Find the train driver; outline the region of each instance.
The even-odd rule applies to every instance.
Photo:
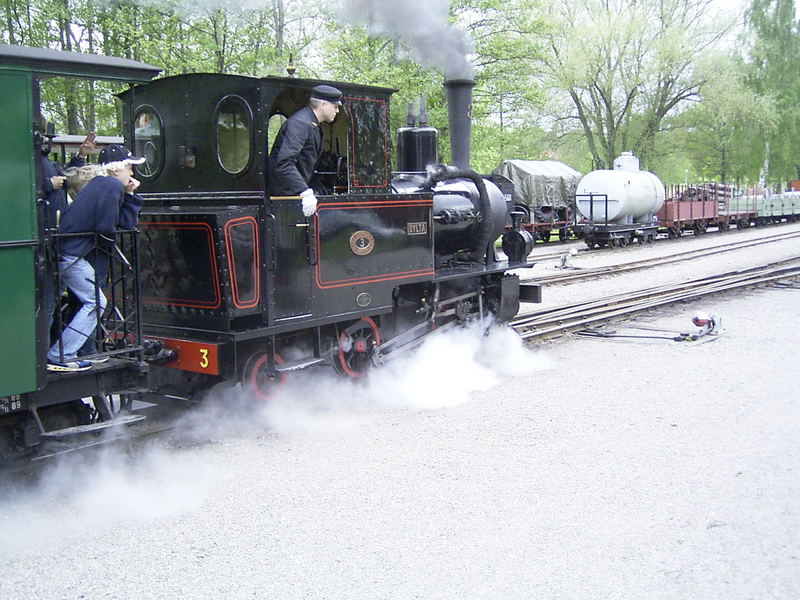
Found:
[[[270,192],[272,196],[301,196],[303,214],[308,218],[316,211],[317,200],[310,186],[310,181],[323,148],[323,133],[320,124],[326,122],[333,122],[337,115],[341,104],[342,92],[333,86],[319,85],[312,88],[309,104],[291,115],[281,127],[271,150],[269,158]]]

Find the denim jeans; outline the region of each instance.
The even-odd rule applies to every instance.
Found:
[[[61,338],[63,354],[63,362],[74,361],[78,351],[85,342],[88,337],[92,335],[97,324],[99,304],[99,314],[103,314],[107,301],[102,291],[95,286],[95,273],[93,268],[85,259],[65,254],[60,257],[59,264],[59,270],[62,283],[68,287],[82,304],[82,306],[62,333]],[[48,351],[48,360],[62,362],[59,356],[60,350],[58,340]]]

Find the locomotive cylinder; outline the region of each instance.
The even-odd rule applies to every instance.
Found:
[[[650,222],[653,216],[661,207],[665,200],[665,187],[657,176],[649,172],[639,170],[639,160],[629,152],[625,152],[615,160],[613,170],[598,170],[590,172],[581,179],[576,189],[576,202],[578,210],[586,218],[596,222],[601,221],[624,224],[639,222]]]

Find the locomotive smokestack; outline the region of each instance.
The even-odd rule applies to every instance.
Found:
[[[470,159],[472,104],[472,88],[476,85],[472,79],[451,79],[445,81],[444,85],[446,89],[449,117],[451,156],[451,163],[463,170],[470,170]]]

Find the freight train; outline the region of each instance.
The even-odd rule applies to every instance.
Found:
[[[687,230],[702,235],[710,226],[726,232],[733,224],[740,228],[763,224],[797,220],[800,216],[800,192],[789,192],[769,194],[769,190],[749,193],[740,192],[729,186],[710,184],[675,189],[667,199],[665,187],[655,174],[639,169],[639,160],[630,153],[624,153],[615,160],[613,170],[593,170],[579,181],[575,197],[580,217],[572,228],[589,248],[604,247],[623,247],[635,242],[651,244],[659,233],[666,233],[669,238],[678,238]]]
[[[522,301],[540,301],[540,287],[523,284],[508,270],[525,266],[532,240],[526,231],[509,227],[513,188],[503,176],[476,174],[469,166],[471,80],[445,81],[449,106],[452,165],[438,164],[436,132],[424,123],[400,131],[401,171],[392,170],[389,112],[393,89],[335,82],[345,96],[337,120],[323,124],[324,148],[313,183],[320,204],[311,219],[303,216],[300,197],[270,197],[267,148],[283,120],[308,102],[311,88],[323,82],[299,78],[196,74],[155,79],[159,68],[120,58],[0,45],[0,88],[6,117],[1,131],[0,282],[0,461],[38,450],[44,441],[73,439],[109,425],[136,422],[135,401],[192,403],[217,384],[240,384],[263,399],[291,373],[326,364],[344,376],[358,378],[384,360],[416,346],[427,335],[475,318],[511,319]],[[58,278],[59,230],[44,227],[39,154],[47,142],[40,133],[40,81],[53,75],[129,83],[120,94],[125,145],[147,160],[135,169],[144,202],[137,229],[118,231],[107,255],[109,278],[96,284],[109,301],[97,328],[100,349],[90,370],[65,373],[47,372],[46,349],[66,321],[57,310],[54,331],[48,331],[45,301],[48,285]],[[499,259],[494,240],[502,236],[507,258]]]

